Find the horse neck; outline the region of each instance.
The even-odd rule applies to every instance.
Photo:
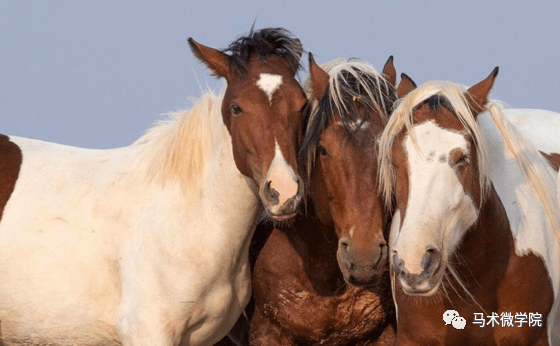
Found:
[[[481,208],[478,220],[466,233],[454,257],[455,264],[454,268],[458,273],[466,287],[469,291],[484,288],[482,292],[496,287],[504,276],[510,257],[514,252],[513,239],[506,211],[495,189],[491,185],[489,193]]]
[[[338,238],[334,227],[322,223],[315,213],[312,198],[307,198],[307,212],[300,216],[288,236],[290,243],[299,256],[302,265],[303,275],[297,275],[300,284],[313,294],[306,295],[310,305],[329,310],[329,316],[340,329],[351,328],[358,334],[360,329],[356,327],[356,318],[367,322],[367,330],[374,335],[374,331],[380,328],[384,328],[393,318],[393,304],[390,287],[390,281],[388,272],[375,287],[361,287],[351,286],[345,283],[337,260]],[[318,321],[310,321],[311,324]]]
[[[179,229],[179,238],[169,238],[180,243],[182,238],[186,241],[192,241],[192,237],[198,237],[202,241],[206,239],[212,242],[212,246],[227,246],[233,253],[240,254],[248,250],[249,243],[255,227],[260,205],[256,186],[251,180],[240,173],[234,162],[231,137],[223,121],[220,110],[222,98],[211,95],[205,95],[190,112],[198,111],[197,106],[208,112],[197,114],[199,123],[192,123],[193,127],[205,127],[209,130],[195,132],[190,136],[180,132],[192,125],[181,121],[169,126],[164,125],[160,129],[156,128],[138,141],[138,146],[142,147],[139,159],[144,162],[143,167],[150,186],[157,191],[158,198],[168,199],[161,204],[177,201],[173,217],[181,220],[188,232]],[[167,138],[181,138],[189,144],[188,149],[204,152],[204,163],[200,163],[195,153],[184,150],[182,141],[168,141]],[[182,159],[190,163],[184,166],[174,162]],[[162,158],[173,161],[171,169]],[[196,171],[194,178],[188,176],[192,171]]]
[[[340,287],[338,279],[342,280],[342,275],[339,270],[336,255],[338,239],[334,230],[334,228],[327,226],[320,222],[315,212],[315,208],[310,197],[307,197],[305,208],[297,217],[293,226],[274,231],[285,233],[290,245],[297,254],[299,260],[292,263],[301,262],[301,267],[297,264],[297,270],[302,272],[300,277],[307,289],[322,294],[330,295]]]
[[[242,224],[246,224],[243,220],[245,217],[250,216],[251,224],[255,223],[256,214],[259,212],[261,207],[258,195],[258,188],[254,182],[249,178],[241,174],[237,168],[233,157],[233,153],[231,145],[231,138],[224,125],[225,132],[224,141],[219,157],[211,167],[215,167],[204,182],[203,187],[204,194],[202,203],[209,203],[216,212],[223,212],[222,217],[229,222],[236,222]]]
[[[237,251],[244,256],[247,256],[249,245],[258,221],[258,216],[261,206],[258,196],[258,188],[252,180],[239,172],[234,161],[231,138],[224,123],[220,120],[223,127],[224,136],[218,152],[208,164],[201,188],[202,194],[200,205],[202,209],[220,223],[221,227],[215,230],[214,238],[223,240],[228,247]]]

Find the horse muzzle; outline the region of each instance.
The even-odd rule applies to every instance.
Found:
[[[408,269],[404,260],[400,257],[397,251],[393,251],[392,258],[392,266],[395,273],[397,274],[404,292],[409,295],[428,296],[435,294],[439,287],[445,268],[443,264],[441,251],[434,247],[428,247],[422,257],[420,265],[421,271],[418,273],[411,273]]]
[[[297,176],[295,180],[290,179],[290,181],[280,180],[267,180],[261,189],[259,194],[269,217],[276,221],[282,221],[290,219],[297,215],[298,208],[303,198],[304,190],[302,179]]]
[[[338,262],[346,283],[356,286],[368,286],[376,284],[384,273],[387,266],[387,245],[384,240],[376,242],[370,245],[366,251],[361,251],[354,240],[350,238],[344,237],[339,240],[339,244],[337,252],[337,256]]]

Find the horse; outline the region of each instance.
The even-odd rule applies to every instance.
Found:
[[[250,240],[263,212],[278,224],[295,214],[303,194],[303,184],[297,172],[297,147],[302,138],[301,124],[307,98],[296,77],[302,52],[301,43],[283,28],[250,30],[222,51],[203,45],[190,38],[188,42],[196,57],[208,66],[216,76],[226,78],[227,84],[219,95],[207,92],[188,110],[173,113],[128,147],[106,150],[83,149],[36,140],[2,135],[0,141],[0,338],[3,344],[112,345],[206,345],[214,343],[226,334],[242,312],[250,298],[251,285],[248,252]]]
[[[488,77],[468,89],[450,82],[430,81],[419,87],[404,73],[397,91],[399,102],[381,136],[379,148],[380,184],[386,204],[395,207],[389,238],[392,289],[397,315],[397,345],[549,345],[555,328],[559,305],[560,272],[559,268],[560,252],[556,172],[543,155],[507,119],[498,103],[487,98],[498,73],[497,67]],[[552,147],[560,148],[558,139]]]
[[[309,77],[306,86],[310,99],[311,108],[302,145],[299,151],[299,166],[306,182],[306,212],[299,215],[292,226],[274,228],[257,258],[253,274],[254,311],[250,324],[250,345],[393,345],[395,336],[395,321],[387,267],[387,246],[383,227],[388,224],[389,211],[385,208],[377,186],[376,141],[386,122],[396,96],[395,89],[396,73],[391,56],[380,75],[370,64],[358,59],[338,59],[319,67],[310,53]]]

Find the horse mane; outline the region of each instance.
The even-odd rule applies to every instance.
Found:
[[[402,99],[398,101],[398,106],[391,116],[379,142],[379,163],[380,189],[387,205],[392,205],[396,179],[392,162],[392,148],[394,140],[405,126],[414,145],[418,148],[413,126],[413,111],[426,100],[432,108],[440,106],[450,108],[472,138],[477,151],[482,203],[486,199],[491,183],[489,176],[489,160],[485,138],[480,127],[470,109],[468,105],[467,94],[467,88],[450,82],[440,81],[430,81],[415,89]],[[534,146],[510,125],[502,111],[498,101],[491,100],[485,106],[498,130],[507,148],[515,159],[521,170],[523,175],[540,201],[559,242],[560,238],[559,220],[555,212],[555,199],[547,187],[546,181],[556,181],[547,168],[546,163],[541,160],[542,156]]]
[[[303,51],[301,44],[294,36],[291,32],[283,28],[267,28],[255,31],[251,28],[250,32],[246,35],[238,38],[222,51],[228,54],[228,64],[241,76],[245,76],[247,72],[247,64],[251,55],[255,54],[263,61],[267,60],[270,55],[279,56],[287,59],[294,73],[301,69],[300,59]]]
[[[363,145],[364,140],[370,140],[373,144],[375,139],[371,136],[357,136],[365,123],[371,120],[374,110],[379,114],[383,123],[387,121],[396,98],[394,87],[388,83],[384,77],[376,71],[374,67],[365,61],[356,58],[348,59],[338,58],[322,65],[321,68],[327,72],[329,76],[327,92],[320,100],[312,93],[309,78],[305,85],[305,90],[311,100],[310,109],[304,122],[306,129],[304,138],[298,154],[299,166],[305,167],[307,178],[311,175],[317,152],[317,145],[320,135],[333,120],[335,114],[339,114],[342,124],[349,139]],[[360,115],[357,106],[358,102],[365,111],[364,116]]]
[[[160,120],[132,145],[142,147],[139,160],[147,165],[147,177],[151,180],[158,180],[164,185],[170,183],[179,183],[188,197],[193,200],[200,198],[202,180],[205,175],[209,161],[214,153],[218,152],[217,146],[223,142],[226,130],[221,117],[221,106],[223,95],[217,96],[211,91],[209,91],[198,100],[192,100],[194,106],[190,109],[167,113],[167,119]]]

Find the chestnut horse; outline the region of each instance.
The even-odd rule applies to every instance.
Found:
[[[497,73],[497,67],[486,79],[468,89],[449,82],[429,82],[417,88],[405,74],[398,89],[400,101],[380,139],[380,177],[386,203],[396,207],[390,233],[391,277],[398,322],[397,345],[549,345],[553,330],[559,326],[555,318],[559,307],[558,291],[560,287],[560,253],[556,173],[534,146],[509,123],[499,107],[487,99]]]
[[[395,98],[395,82],[396,76],[391,57],[380,75],[371,65],[357,59],[337,59],[323,66],[324,70],[317,66],[310,53],[310,76],[306,86],[310,89],[312,107],[300,154],[300,167],[306,169],[308,198],[306,214],[298,216],[293,226],[273,229],[257,260],[253,275],[253,294],[255,309],[250,328],[250,345],[393,345],[395,336],[394,311],[390,293],[387,259],[387,245],[383,234],[389,215],[378,192],[377,177],[376,141],[384,126]]]
[[[301,138],[301,110],[307,103],[306,95],[294,76],[299,67],[302,44],[283,28],[252,31],[231,44],[226,52],[207,47],[189,39],[192,50],[217,76],[224,77],[228,83],[220,97],[207,93],[190,110],[179,112],[150,130],[132,146],[110,150],[90,150],[16,137],[0,136],[0,344],[37,345],[206,345],[217,341],[226,334],[244,309],[250,297],[249,243],[261,213],[261,200],[271,218],[281,220],[295,215],[304,188],[297,173],[297,148]]]

